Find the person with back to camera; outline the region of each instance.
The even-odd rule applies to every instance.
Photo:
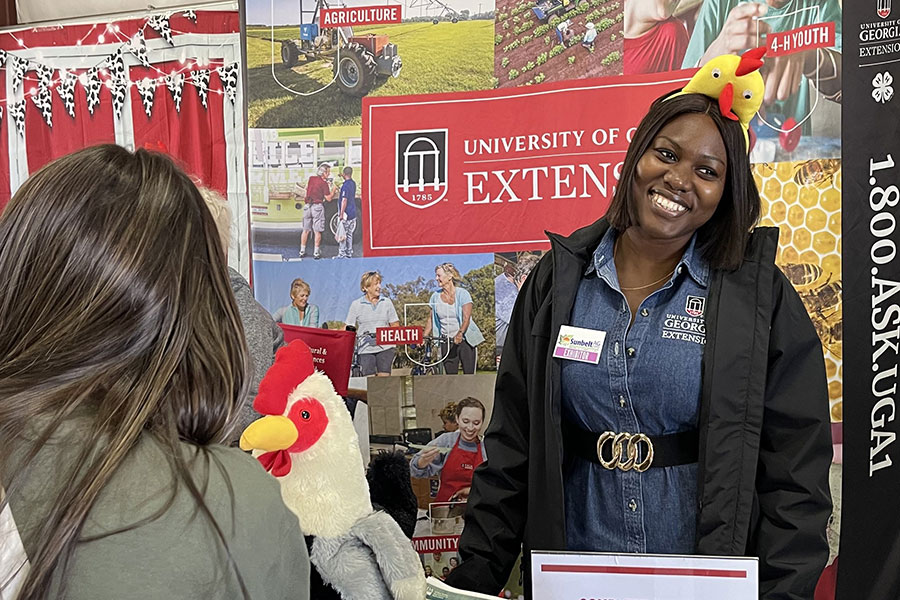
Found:
[[[278,308],[273,316],[275,322],[304,327],[320,327],[318,305],[308,303],[311,292],[309,284],[299,277],[292,281],[290,295],[292,304]]]
[[[467,397],[456,404],[455,410],[458,427],[457,431],[443,433],[427,444],[429,448],[419,451],[410,461],[410,472],[412,477],[423,478],[440,474],[440,486],[434,502],[450,502],[465,501],[469,494],[473,471],[488,457],[480,436],[485,417],[485,408],[482,402],[475,398]],[[449,448],[450,452],[440,450]]]
[[[531,550],[758,556],[759,594],[762,600],[810,600],[829,553],[824,530],[831,512],[828,475],[832,455],[826,379],[821,344],[798,295],[774,263],[778,229],[753,228],[760,214],[760,199],[750,169],[744,130],[749,118],[734,121],[726,99],[691,92],[657,98],[638,127],[628,148],[617,189],[605,217],[567,237],[549,234],[551,246],[518,295],[497,378],[492,420],[484,441],[489,459],[474,475],[460,546],[461,563],[447,581],[455,587],[497,594],[507,579],[521,548],[528,566]],[[605,331],[596,364],[553,357],[571,340],[596,340]],[[738,77],[734,102],[747,92]]]
[[[275,352],[284,344],[284,335],[271,316],[256,300],[247,280],[233,268],[228,267],[231,288],[235,298],[246,338],[251,366],[251,375],[250,385],[240,404],[237,420],[227,440],[230,445],[237,446],[241,432],[261,415],[254,410],[252,404],[257,394],[260,382],[274,362]],[[227,260],[231,228],[231,211],[226,199],[216,191],[202,186],[199,190],[216,225],[220,240]]]
[[[440,345],[444,368],[447,374],[457,374],[461,365],[464,374],[474,374],[476,365],[476,348],[485,338],[472,318],[473,304],[471,294],[465,289],[457,285],[463,281],[460,274],[453,264],[448,262],[438,265],[435,269],[435,278],[441,290],[433,293],[429,300],[432,310],[432,318],[425,323],[424,336],[430,336],[433,330],[439,336],[445,336],[450,340]]]
[[[395,352],[394,346],[381,346],[374,343],[375,330],[380,327],[395,327],[399,325],[399,318],[392,301],[381,295],[382,277],[377,271],[369,271],[362,275],[360,286],[364,296],[351,304],[345,324],[350,327],[356,327],[358,349],[358,359],[363,376],[375,375],[382,376],[390,376]]]
[[[345,235],[345,239],[339,243],[339,254],[334,258],[352,258],[353,250],[353,235],[355,231],[357,223],[356,206],[355,202],[356,192],[356,182],[352,179],[353,171],[353,167],[347,166],[342,170],[342,176],[344,180],[340,188],[339,197],[340,205],[338,211],[339,217],[343,226]]]
[[[0,297],[0,479],[5,490],[1,506],[12,510],[30,567],[18,591],[18,600],[61,598],[70,600],[238,598],[258,600],[308,597],[309,559],[296,517],[284,506],[278,484],[249,454],[219,444],[228,432],[249,378],[246,344],[215,223],[194,184],[163,155],[107,145],[85,149],[50,163],[32,176],[18,190],[0,218],[0,279],[17,292]],[[66,311],[35,298],[66,298]],[[14,538],[5,530],[0,536],[0,553]]]

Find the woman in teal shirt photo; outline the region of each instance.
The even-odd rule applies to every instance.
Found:
[[[290,296],[292,300],[291,304],[280,308],[273,314],[273,318],[276,322],[291,325],[307,327],[319,327],[319,310],[317,305],[308,303],[311,291],[310,286],[301,278],[292,280]]]

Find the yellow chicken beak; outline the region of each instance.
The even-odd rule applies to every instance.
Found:
[[[286,449],[295,443],[299,435],[297,429],[291,420],[283,416],[273,416],[269,415],[261,418],[253,422],[245,429],[240,438],[239,445],[242,450],[260,450],[268,452]]]

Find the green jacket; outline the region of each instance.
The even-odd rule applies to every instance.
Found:
[[[158,518],[130,530],[77,545],[67,576],[66,600],[238,599],[243,597],[222,545],[206,517],[196,510],[196,504],[183,484],[175,489],[173,504]],[[181,445],[190,462],[192,475],[199,489],[205,489],[205,501],[223,532],[252,600],[308,599],[309,559],[297,518],[284,506],[277,481],[265,472],[256,460],[237,449],[212,444],[204,452],[187,443]],[[161,445],[145,433],[100,494],[84,525],[82,539],[140,522],[162,508],[171,495],[173,478]],[[10,490],[10,505],[28,555],[34,556],[37,531],[50,511],[52,499],[64,483],[60,473],[69,468],[79,453],[78,441],[92,424],[86,416],[68,419],[39,453],[19,483]],[[12,456],[14,464],[22,457],[18,450]]]

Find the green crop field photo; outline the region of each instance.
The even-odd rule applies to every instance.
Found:
[[[324,56],[306,63],[302,57],[296,67],[288,68],[281,63],[281,40],[298,38],[298,27],[280,26],[273,30],[268,27],[247,27],[249,126],[257,128],[315,127],[339,125],[357,125],[361,123],[361,100],[341,93],[336,83],[329,85],[334,76],[331,56]],[[371,96],[389,96],[475,90],[493,87],[494,43],[494,23],[490,20],[469,20],[456,23],[409,22],[400,24],[353,28],[355,34],[375,33],[388,35],[390,43],[396,44],[404,65],[399,77],[380,81],[371,92]]]

